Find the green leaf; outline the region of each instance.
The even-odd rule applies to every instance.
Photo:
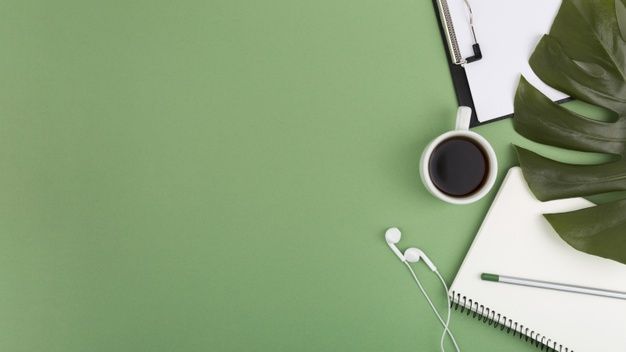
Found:
[[[605,204],[585,209],[563,214],[549,214],[545,216],[548,220],[566,242],[575,248],[587,253],[626,263],[626,237],[624,232],[626,219],[624,215],[626,212],[626,200],[622,200],[618,202]]]
[[[626,7],[623,0],[564,0],[549,33],[541,39],[530,59],[530,65],[538,76],[549,85],[579,100],[602,107],[615,113],[616,119],[611,122],[597,121],[575,113],[553,102],[522,78],[516,92],[514,127],[519,133],[532,140],[545,144],[573,150],[608,154],[614,156],[614,161],[595,165],[568,164],[547,158],[523,148],[516,149],[524,175],[533,193],[542,201],[626,190]],[[626,264],[626,199],[569,213],[545,215],[547,219],[565,241],[578,250],[618,261]]]

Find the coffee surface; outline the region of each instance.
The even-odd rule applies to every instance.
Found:
[[[488,160],[485,153],[482,148],[473,141],[467,138],[459,137],[453,137],[442,142],[436,147],[431,155],[429,162],[429,172],[433,183],[440,191],[450,196],[457,197],[463,197],[468,196],[477,191],[482,187],[488,174]]]

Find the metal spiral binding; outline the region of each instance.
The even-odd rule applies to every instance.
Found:
[[[511,334],[527,341],[544,351],[553,352],[574,352],[574,351],[534,331],[523,325],[513,321],[505,316],[500,314],[481,304],[453,290],[450,299],[451,297],[451,308],[455,310],[482,321],[490,326],[498,328],[503,332],[506,328],[506,333]]]

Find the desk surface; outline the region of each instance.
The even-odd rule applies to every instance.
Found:
[[[436,351],[441,330],[407,273],[383,243],[384,228],[395,224],[405,231],[401,247],[420,245],[435,261],[450,283],[495,193],[470,206],[449,206],[429,196],[418,180],[418,157],[429,140],[452,126],[456,104],[431,1],[292,1],[154,1],[11,0],[0,3],[0,41],[3,47],[0,63],[0,278],[0,349],[8,351],[362,351]],[[465,316],[454,314],[452,326],[464,351],[533,351],[529,345]],[[493,143],[500,161],[500,178],[515,161],[510,143],[530,144],[515,134],[509,120],[475,129]],[[420,266],[419,275],[442,307],[443,294],[435,278]]]

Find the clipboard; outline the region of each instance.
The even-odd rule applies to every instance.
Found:
[[[548,31],[560,5],[561,0],[484,0],[432,0],[434,10],[445,51],[446,57],[458,104],[472,108],[470,127],[474,127],[508,118],[513,116],[513,97],[519,78],[522,74],[527,80],[555,102],[560,103],[572,100],[568,96],[548,86],[539,79],[528,65],[528,59],[534,49],[534,44]],[[468,40],[472,34],[476,45],[483,45],[477,50],[482,56],[475,60],[463,62],[472,52]],[[461,16],[469,17],[473,15],[474,19],[456,26],[447,24],[458,23]],[[520,17],[526,13],[540,13],[541,16]],[[498,73],[492,76],[484,72],[492,68]],[[505,56],[509,51],[513,58],[509,64]],[[514,24],[506,28],[498,27],[509,22]],[[442,4],[449,8],[449,12],[442,11]],[[504,43],[509,47],[499,50]],[[464,41],[463,45],[459,45],[459,41]],[[476,54],[475,47],[472,53]]]

